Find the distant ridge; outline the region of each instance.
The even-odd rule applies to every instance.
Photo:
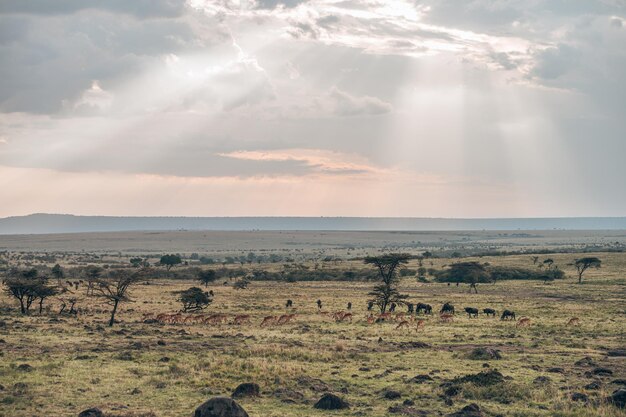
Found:
[[[573,230],[626,230],[626,217],[582,217],[560,218],[514,218],[480,219],[424,218],[333,217],[126,217],[104,216],[82,216],[59,214],[31,214],[33,215],[0,218],[0,234],[41,234],[95,232],[201,230],[233,231],[256,230],[299,230],[358,231],[416,231],[535,230],[550,230],[554,229]]]

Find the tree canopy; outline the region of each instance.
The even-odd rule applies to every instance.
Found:
[[[577,270],[578,276],[578,283],[582,283],[583,274],[587,269],[592,267],[595,268],[600,268],[601,264],[601,260],[596,257],[582,257],[584,258],[577,259],[574,264]]]
[[[371,301],[375,303],[379,308],[381,313],[385,313],[387,308],[391,303],[404,304],[405,300],[409,296],[400,293],[397,287],[398,283],[398,279],[396,273],[396,269],[401,265],[407,263],[410,258],[409,254],[387,254],[376,257],[369,256],[364,259],[365,264],[374,265],[378,270],[381,283],[375,286],[372,291],[368,294],[372,297]]]

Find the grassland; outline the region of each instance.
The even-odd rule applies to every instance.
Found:
[[[114,328],[106,327],[108,307],[87,296],[82,288],[77,292],[81,314],[74,318],[55,314],[20,316],[15,303],[4,294],[0,299],[0,385],[0,415],[5,417],[42,415],[75,416],[83,409],[96,406],[113,416],[187,416],[208,397],[230,394],[242,381],[260,384],[262,396],[239,401],[252,417],[329,415],[311,406],[325,391],[336,392],[351,404],[350,410],[333,412],[339,416],[423,415],[446,415],[472,402],[479,404],[486,416],[625,416],[624,412],[602,400],[620,385],[614,381],[626,378],[625,357],[608,355],[626,345],[625,315],[626,297],[626,253],[598,253],[604,262],[601,269],[587,271],[583,285],[577,285],[571,263],[577,254],[549,255],[567,271],[566,279],[549,284],[525,281],[478,285],[479,294],[469,294],[467,286],[420,283],[413,277],[403,279],[401,289],[415,302],[428,302],[437,309],[445,302],[452,302],[459,310],[466,306],[512,310],[532,320],[531,328],[516,328],[515,324],[481,316],[476,320],[459,313],[453,323],[443,323],[429,316],[424,331],[395,330],[396,323],[369,324],[365,321],[367,295],[372,282],[252,282],[247,290],[235,290],[229,285],[213,285],[216,296],[207,313],[252,314],[252,323],[243,325],[151,324],[142,322],[143,313],[173,312],[181,308],[173,292],[198,284],[190,281],[156,280],[133,289],[134,302],[123,305]],[[441,384],[453,378],[495,369],[506,377],[503,383],[483,387],[465,382],[459,395],[445,396]],[[295,323],[259,329],[262,316],[285,313],[285,300],[294,300]],[[343,310],[352,301],[355,320],[351,323],[338,323],[317,313],[316,300],[321,298],[327,311]],[[529,266],[529,255],[479,258],[494,265]],[[474,360],[469,357],[475,347],[488,347],[501,351],[500,360]],[[347,271],[367,267],[355,259],[339,263]],[[572,401],[572,393],[586,393],[589,403]],[[401,398],[390,400],[383,397],[386,390],[399,391]],[[570,317],[581,317],[580,327],[564,326]],[[434,259],[429,267],[440,268],[451,259]],[[392,414],[389,409],[407,400],[414,402]],[[411,378],[427,374],[432,380],[416,384]],[[596,368],[607,368],[612,375],[592,375]],[[546,384],[535,382],[542,375],[551,378]],[[599,383],[597,389],[584,388],[594,381]],[[575,364],[586,356],[590,362]],[[277,265],[254,266],[272,269]]]

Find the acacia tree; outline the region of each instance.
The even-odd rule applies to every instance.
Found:
[[[168,277],[169,276],[169,272],[173,266],[177,265],[182,263],[182,260],[180,256],[175,254],[169,254],[161,256],[159,263],[164,266],[165,266]]]
[[[409,254],[389,254],[385,255],[372,257],[370,256],[364,259],[365,264],[374,265],[378,270],[381,283],[375,286],[372,291],[368,294],[373,297],[372,301],[380,308],[381,313],[385,313],[388,307],[391,303],[400,304],[404,304],[408,295],[400,294],[397,287],[398,283],[398,279],[396,273],[396,269],[401,265],[407,263],[410,258]]]
[[[20,305],[20,310],[22,314],[26,314],[30,309],[33,303],[39,299],[39,312],[42,312],[45,299],[58,293],[57,288],[48,284],[48,278],[44,276],[39,277],[36,269],[31,269],[23,271],[15,270],[10,271],[9,276],[5,279],[6,293],[19,301]]]
[[[216,272],[213,270],[199,270],[197,273],[197,279],[207,288],[208,284],[216,280],[217,276],[216,277]]]
[[[183,312],[195,311],[199,311],[207,307],[213,300],[210,294],[197,287],[192,287],[188,289],[176,293],[179,295],[179,300],[183,305]]]
[[[143,269],[138,271],[121,270],[112,272],[110,278],[99,279],[95,286],[92,295],[96,297],[105,299],[108,304],[112,306],[111,314],[108,326],[112,327],[115,321],[115,315],[120,303],[132,301],[131,295],[129,291],[132,286],[145,279],[147,270]]]
[[[574,264],[577,270],[578,276],[578,283],[581,284],[582,282],[583,273],[590,267],[596,268],[600,268],[601,264],[601,260],[596,257],[585,257],[576,260]]]
[[[103,269],[94,265],[90,265],[85,268],[84,273],[88,284],[87,289],[87,295],[93,295],[94,286],[99,280],[103,272]]]

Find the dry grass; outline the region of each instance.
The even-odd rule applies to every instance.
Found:
[[[576,255],[551,255],[568,273],[567,279],[546,285],[535,282],[511,282],[478,285],[479,295],[469,294],[466,287],[441,284],[418,284],[414,278],[403,280],[402,290],[410,294],[413,302],[424,301],[437,308],[448,300],[461,309],[465,306],[507,308],[532,319],[531,328],[516,328],[514,324],[481,316],[475,320],[458,313],[453,323],[444,324],[430,316],[423,332],[412,329],[396,331],[393,323],[369,325],[365,322],[367,293],[372,283],[321,282],[297,283],[253,282],[248,289],[238,291],[226,286],[213,286],[217,298],[208,310],[252,314],[252,324],[211,326],[142,324],[142,313],[172,312],[180,308],[172,292],[196,285],[191,282],[158,281],[137,287],[134,303],[124,305],[119,315],[120,323],[111,329],[106,327],[106,313],[84,314],[74,318],[50,315],[20,317],[12,301],[2,295],[0,385],[0,415],[6,417],[45,415],[73,416],[85,408],[97,406],[115,416],[153,414],[159,417],[190,415],[195,407],[213,395],[229,395],[240,382],[256,382],[261,386],[262,397],[240,401],[252,417],[327,415],[312,408],[312,404],[327,390],[339,393],[351,403],[351,409],[335,415],[388,416],[388,408],[407,399],[413,400],[415,409],[428,411],[433,416],[449,413],[472,401],[478,403],[489,415],[524,416],[625,416],[623,412],[601,400],[618,387],[609,381],[626,377],[624,357],[607,357],[607,351],[625,346],[626,255],[602,253],[603,269],[589,271],[584,285],[576,285],[570,264]],[[498,386],[480,387],[465,384],[451,407],[443,402],[441,382],[484,370],[484,361],[468,360],[468,354],[475,346],[488,346],[501,350],[503,359],[487,362],[509,379]],[[285,326],[257,327],[264,315],[285,313],[284,304],[287,298],[294,300],[296,321]],[[354,323],[335,323],[331,318],[317,314],[316,299],[323,299],[325,311],[341,310],[351,300],[355,317]],[[584,374],[594,366],[579,366],[574,363],[587,355],[598,365],[613,370],[611,377],[589,377]],[[480,259],[494,264],[529,267],[529,255]],[[591,402],[587,406],[569,400],[574,391],[588,394]],[[401,400],[386,400],[381,394],[384,389],[394,389],[402,393]],[[419,374],[429,374],[435,381],[418,384],[409,380]],[[565,327],[566,320],[574,316],[582,318],[580,327]],[[587,390],[582,387],[594,380],[602,382],[600,391]],[[539,376],[549,376],[553,381],[541,387],[532,381]],[[362,268],[358,262],[343,262],[341,268]],[[85,298],[81,288],[79,308],[94,302]],[[410,346],[415,340],[429,344],[423,349]],[[433,260],[436,269],[451,260]],[[31,371],[19,370],[20,363],[32,365]],[[562,374],[547,372],[551,368],[563,368]]]

